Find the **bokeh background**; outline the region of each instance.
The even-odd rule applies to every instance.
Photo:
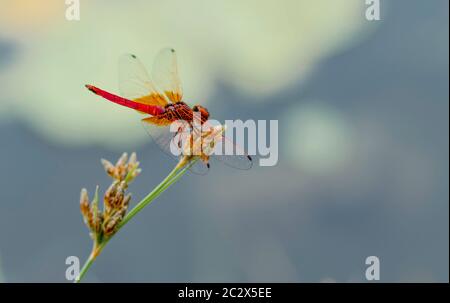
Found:
[[[135,203],[157,184],[175,163],[158,150],[140,124],[140,115],[96,98],[82,87],[88,82],[117,93],[117,58],[124,52],[136,53],[149,68],[157,51],[168,45],[178,50],[180,72],[187,101],[205,104],[217,119],[279,119],[279,163],[274,167],[254,167],[249,171],[238,171],[215,163],[207,176],[187,175],[128,224],[108,245],[87,276],[86,282],[365,282],[365,257],[377,255],[381,262],[381,282],[449,281],[449,97],[448,0],[381,1],[381,21],[366,21],[364,0],[202,1],[81,1],[81,21],[66,21],[64,0],[0,0],[0,282],[65,282],[66,256],[76,255],[83,263],[92,245],[79,211],[79,190],[85,186],[92,193],[97,183],[103,191],[109,184],[98,159],[115,160],[123,151],[137,151],[144,172],[130,187]]]

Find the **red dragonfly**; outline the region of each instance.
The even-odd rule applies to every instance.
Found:
[[[176,54],[173,48],[162,49],[155,59],[152,72],[152,82],[144,66],[134,54],[126,54],[120,57],[119,64],[119,88],[122,96],[115,95],[92,85],[85,85],[90,91],[112,102],[151,116],[142,119],[146,129],[163,151],[173,156],[171,144],[181,148],[181,138],[186,138],[186,134],[198,133],[200,124],[200,137],[203,129],[214,128],[208,123],[209,112],[205,107],[198,105],[191,107],[182,101],[183,94],[178,72]],[[210,157],[216,158],[229,166],[240,169],[249,169],[252,165],[252,158],[248,155],[221,132],[214,140],[221,144],[231,144],[235,152],[234,155],[202,154],[198,157],[202,160],[197,162],[190,169],[196,173],[203,174],[207,172],[210,166]],[[176,121],[186,122],[178,125],[178,132],[171,132],[169,126]],[[193,119],[195,113],[200,117],[197,121]]]

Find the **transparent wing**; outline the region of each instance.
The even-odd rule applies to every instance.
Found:
[[[162,151],[168,154],[173,157],[177,158],[178,155],[177,152],[181,147],[183,140],[182,134],[186,132],[184,132],[186,125],[180,123],[179,127],[179,131],[175,132],[171,132],[171,127],[177,127],[174,126],[177,121],[173,122],[174,125],[171,126],[172,121],[166,119],[162,117],[156,116],[142,119],[143,125],[147,132],[152,138]]]
[[[244,148],[234,142],[223,134],[222,134],[214,139],[214,150],[210,157],[218,160],[226,165],[237,169],[246,170],[250,169],[253,165],[253,161],[252,157],[248,155]],[[207,129],[214,126],[207,122],[202,125],[203,130],[201,131],[205,132],[205,128]],[[195,127],[194,132],[200,133],[200,131]],[[232,151],[232,154],[227,154],[227,151]]]
[[[200,175],[206,175],[209,171],[209,163],[208,165],[203,162],[202,160],[198,159],[196,160],[191,160],[191,162],[191,163],[187,164],[190,165],[189,170],[194,173]],[[196,161],[195,162],[194,164],[192,161]]]
[[[164,107],[168,102],[166,96],[159,92],[155,86],[151,81],[149,76],[144,66],[136,56],[132,54],[124,54],[119,59],[119,89],[123,97],[130,99],[136,102],[152,105],[156,105]]]
[[[186,128],[191,126],[185,123],[173,122],[172,128],[178,130],[174,132],[170,132],[170,125],[172,122],[159,117],[150,117],[148,118],[142,119],[143,125],[148,134],[149,134],[160,149],[167,155],[178,162],[181,156],[182,155],[178,155],[178,151],[182,150],[183,142],[186,142],[189,131]],[[190,165],[189,170],[195,174],[204,175],[209,171],[209,166],[199,159],[195,163],[191,162],[186,165]]]
[[[152,72],[152,78],[154,82],[157,86],[166,96],[169,100],[175,103],[182,100],[182,89],[181,84],[178,73],[177,60],[176,53],[174,49],[170,48],[165,48],[159,52],[155,59]]]
[[[234,168],[244,170],[249,170],[253,165],[253,158],[248,155],[213,155],[213,158],[218,160],[228,166]]]

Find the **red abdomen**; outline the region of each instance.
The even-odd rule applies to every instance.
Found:
[[[147,113],[153,116],[156,116],[164,113],[165,109],[159,106],[146,104],[135,102],[130,100],[113,94],[91,85],[86,85],[86,87],[92,92],[110,101],[123,106],[134,109],[141,112]]]

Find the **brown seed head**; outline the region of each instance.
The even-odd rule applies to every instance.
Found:
[[[90,204],[86,189],[82,189],[80,197],[80,208],[84,221],[91,231],[91,237],[96,241],[101,238],[108,237],[115,233],[120,223],[125,216],[131,199],[131,195],[126,193],[129,183],[140,173],[139,164],[135,153],[132,153],[130,157],[124,152],[114,166],[110,161],[104,159],[100,160],[107,174],[114,180],[106,191],[103,198],[103,212],[98,208],[98,194]]]

